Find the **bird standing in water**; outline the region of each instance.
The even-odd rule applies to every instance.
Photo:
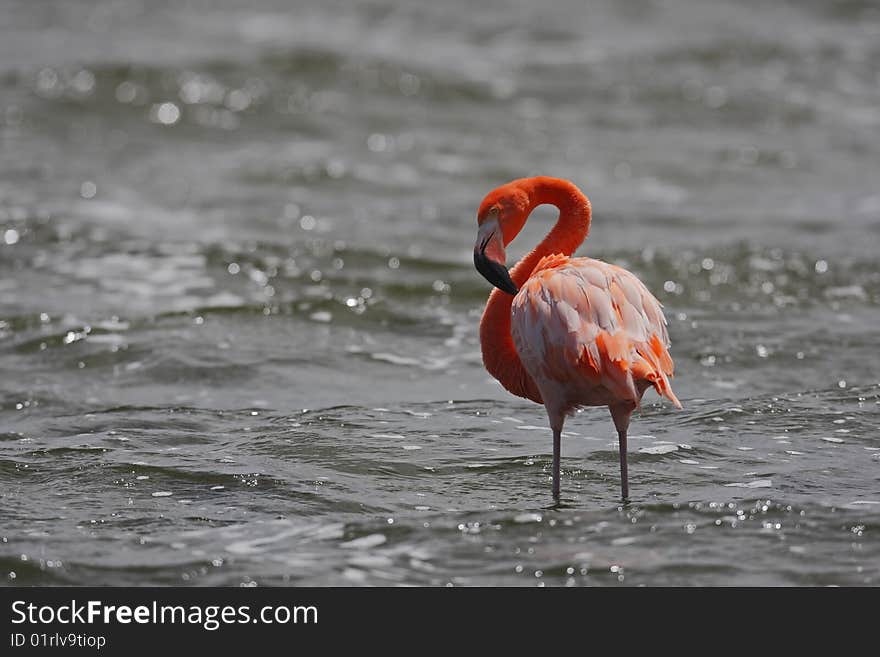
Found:
[[[477,213],[478,231],[473,260],[478,271],[498,289],[492,290],[480,324],[480,337],[484,367],[511,393],[545,405],[553,435],[553,497],[559,500],[561,434],[566,416],[583,406],[608,406],[618,434],[622,498],[628,500],[627,433],[631,415],[650,386],[681,409],[669,381],[673,374],[666,323],[660,304],[632,272],[595,259],[570,257],[590,232],[591,208],[588,198],[571,182],[546,176],[515,180],[492,191],[484,198]],[[533,209],[543,203],[557,206],[560,218],[542,242],[508,271],[504,249],[518,235]]]

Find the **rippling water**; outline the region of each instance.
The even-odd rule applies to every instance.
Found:
[[[880,462],[878,361],[880,200],[876,177],[880,145],[880,13],[872,2],[726,3],[676,2],[536,3],[330,2],[100,2],[11,0],[0,8],[0,569],[5,584],[208,584],[799,585],[880,583]],[[475,329],[489,288],[470,264],[476,206],[486,191],[510,179],[536,173],[573,178],[593,200],[592,236],[580,252],[633,269],[664,304],[669,319],[682,413],[650,394],[631,428],[631,506],[620,507],[616,439],[605,409],[587,410],[568,422],[563,447],[563,505],[554,508],[550,495],[551,440],[542,408],[506,394],[482,369]],[[541,238],[554,213],[541,209],[512,249],[519,255]]]

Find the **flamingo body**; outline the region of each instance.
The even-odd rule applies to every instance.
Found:
[[[668,350],[669,342],[665,320],[659,303],[633,274],[619,267],[594,259],[551,255],[542,259],[512,301],[511,335],[522,364],[536,384],[545,405],[552,414],[567,414],[581,406],[601,406],[624,403],[637,407],[645,390],[651,387],[680,407],[668,380],[674,370]]]
[[[674,367],[668,350],[670,343],[661,304],[633,274],[620,267],[594,259],[570,257],[588,234],[592,217],[589,200],[573,183],[557,178],[539,177],[511,181],[486,195],[478,211],[478,235],[474,253],[475,267],[498,289],[492,290],[480,324],[480,338],[485,368],[511,393],[544,404],[553,434],[553,496],[559,499],[561,435],[566,416],[582,406],[608,406],[617,430],[620,448],[621,487],[624,500],[628,499],[627,434],[630,418],[647,389],[652,388],[681,409],[670,383]],[[543,241],[508,272],[504,248],[517,236],[534,208],[545,203],[559,207],[559,220]]]

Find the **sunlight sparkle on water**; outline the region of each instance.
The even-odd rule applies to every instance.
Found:
[[[150,113],[151,120],[157,123],[168,126],[176,124],[179,120],[181,116],[180,110],[176,104],[171,102],[165,102],[153,106]]]

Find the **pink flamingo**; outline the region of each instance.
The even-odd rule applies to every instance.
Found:
[[[566,415],[583,406],[608,406],[618,434],[622,497],[628,500],[627,431],[631,416],[649,386],[681,408],[668,380],[674,375],[666,323],[660,304],[632,272],[595,259],[570,257],[590,232],[591,208],[588,198],[571,182],[547,176],[515,180],[488,193],[479,207],[474,262],[478,271],[498,289],[492,290],[479,327],[484,367],[511,393],[545,405],[553,435],[553,497],[559,500],[561,434]],[[518,235],[533,209],[543,203],[557,206],[560,218],[542,242],[507,272],[505,247]]]

